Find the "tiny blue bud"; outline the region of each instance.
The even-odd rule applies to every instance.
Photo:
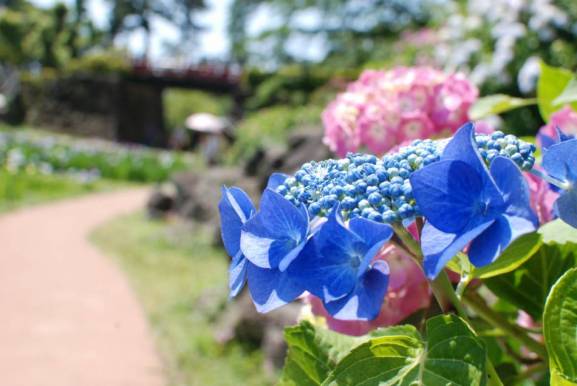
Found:
[[[380,193],[375,192],[373,193],[371,193],[368,197],[368,201],[370,204],[375,206],[381,204],[383,198]]]

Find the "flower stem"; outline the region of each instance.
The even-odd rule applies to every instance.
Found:
[[[478,294],[472,293],[468,293],[464,296],[463,300],[467,306],[471,307],[480,317],[493,326],[499,328],[509,335],[521,342],[522,344],[545,360],[547,359],[547,352],[544,346],[532,338],[521,328],[512,324],[504,317],[490,308],[482,298]]]
[[[442,271],[436,279],[430,283],[436,298],[444,312],[446,311],[447,300],[456,308],[457,314],[471,326],[470,320],[462,303],[457,296],[450,281],[446,271]],[[503,384],[493,365],[487,357],[486,363],[489,385],[494,386],[503,386]]]
[[[530,173],[536,176],[557,187],[563,190],[569,190],[571,187],[570,183],[558,180],[555,178],[553,178],[539,170],[533,168],[533,169],[530,170]]]
[[[422,261],[422,253],[421,248],[419,244],[411,234],[400,224],[393,224],[393,228],[395,233],[402,242],[408,251],[413,255],[421,259]]]
[[[431,282],[431,286],[434,294],[442,309],[446,312],[445,308],[448,302],[453,305],[459,316],[468,321],[468,316],[461,302],[457,296],[454,290],[446,271],[442,271],[435,280]]]
[[[430,283],[433,293],[443,312],[447,312],[447,305],[452,304],[455,308],[459,316],[463,319],[470,325],[471,324],[463,304],[458,297],[446,272],[443,270],[435,280]],[[407,230],[402,225],[396,224],[392,226],[397,236],[404,246],[418,261],[421,266],[423,257],[421,248],[419,244]],[[487,356],[486,364],[488,375],[488,381],[490,386],[503,386],[502,382],[489,358]]]

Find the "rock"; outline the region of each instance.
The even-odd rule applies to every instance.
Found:
[[[169,183],[166,183],[154,189],[149,198],[146,204],[147,213],[149,217],[155,219],[162,218],[174,209],[176,198],[176,191],[173,184]]]
[[[177,174],[173,177],[172,182],[175,188],[176,194],[174,207],[178,214],[185,218],[202,222],[217,222],[218,218],[218,202],[220,199],[220,193],[219,188],[224,185],[229,186],[236,186],[240,187],[248,193],[253,198],[258,196],[258,189],[255,179],[244,176],[241,169],[232,167],[214,167],[200,171],[190,171]]]
[[[256,174],[261,188],[265,187],[269,176],[274,172],[281,172],[289,174],[294,173],[302,164],[313,160],[318,161],[333,157],[332,154],[326,145],[322,141],[323,134],[321,128],[311,127],[305,127],[293,133],[289,138],[287,142],[287,147],[281,151],[277,147],[266,151],[261,155],[260,166],[257,170]]]
[[[253,348],[263,350],[265,361],[264,366],[266,371],[273,372],[283,366],[287,348],[284,338],[284,327],[296,324],[301,308],[301,304],[295,302],[266,314],[261,314],[256,311],[248,293],[244,291],[234,302],[230,303],[218,320],[215,336],[216,340],[222,344],[234,341]]]

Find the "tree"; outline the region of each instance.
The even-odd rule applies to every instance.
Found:
[[[109,43],[112,44],[115,37],[122,32],[142,29],[145,33],[145,56],[147,58],[150,46],[151,25],[153,17],[159,17],[169,22],[178,27],[181,33],[181,41],[189,40],[193,32],[202,28],[194,21],[194,15],[197,11],[206,8],[204,0],[159,0],[155,1],[147,0],[108,0],[112,9],[109,24]]]

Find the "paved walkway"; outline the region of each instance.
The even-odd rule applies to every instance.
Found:
[[[15,386],[163,386],[161,365],[153,347],[152,338],[143,313],[124,277],[114,263],[89,244],[86,236],[98,225],[120,214],[141,208],[147,194],[146,190],[126,190],[110,193],[102,193],[18,211],[0,217],[0,385]]]

